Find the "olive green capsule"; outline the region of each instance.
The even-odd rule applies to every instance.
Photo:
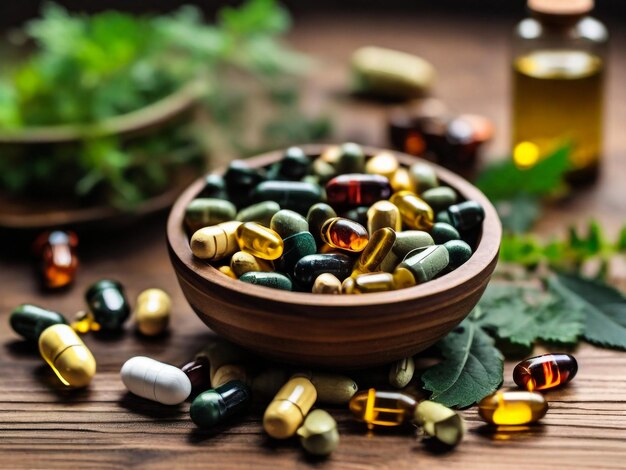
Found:
[[[428,232],[415,230],[397,232],[395,241],[390,252],[385,257],[381,263],[380,268],[381,271],[392,272],[410,251],[428,246],[434,245],[434,241],[432,237]]]
[[[448,408],[443,405],[432,401],[427,400],[419,403],[415,409],[414,414],[414,421],[417,425],[421,426],[426,434],[449,446],[456,446],[462,439],[465,433],[466,426],[464,421],[460,414]]]
[[[235,206],[230,201],[214,198],[196,198],[189,203],[185,210],[184,222],[189,231],[193,233],[201,228],[229,221],[234,219],[237,211]]]
[[[433,168],[429,164],[419,162],[412,165],[409,169],[409,173],[414,186],[415,186],[417,194],[421,194],[429,189],[434,188],[439,186],[438,178]]]
[[[390,385],[396,388],[401,389],[407,386],[413,377],[415,369],[414,361],[412,357],[408,357],[392,363],[389,373],[389,381]]]
[[[297,233],[309,231],[309,225],[306,219],[298,213],[294,211],[283,209],[275,213],[272,218],[269,227],[277,233],[284,239]]]
[[[282,274],[274,272],[249,272],[242,275],[239,279],[240,281],[275,289],[291,291],[293,287],[292,281],[286,276]]]
[[[338,174],[342,174],[363,173],[365,169],[365,155],[361,146],[355,143],[345,143],[340,146],[340,151],[339,156],[335,164],[336,169]]]
[[[241,222],[255,222],[269,228],[273,216],[280,210],[279,204],[273,201],[265,201],[246,207],[237,213],[235,219]]]
[[[334,166],[320,157],[314,160],[312,164],[312,169],[313,175],[317,177],[319,184],[325,184],[337,174]]]
[[[312,293],[321,294],[341,294],[341,281],[337,277],[332,274],[328,273],[323,273],[318,276],[315,281],[312,289]]]
[[[391,201],[382,200],[373,204],[367,211],[367,225],[368,231],[371,235],[377,230],[383,228],[388,227],[399,233],[402,228],[402,221],[399,210]]]
[[[435,210],[440,211],[447,209],[451,205],[455,204],[457,200],[457,194],[452,188],[445,186],[439,186],[441,187],[432,188],[422,192],[420,197]]]
[[[409,270],[414,276],[418,283],[422,283],[433,279],[448,266],[449,260],[448,250],[443,245],[436,245],[414,250],[407,255],[400,266]]]
[[[240,277],[244,274],[250,272],[273,272],[273,267],[270,261],[257,258],[248,252],[238,251],[231,257],[230,267],[237,278]]]
[[[440,222],[436,222],[430,232],[435,244],[442,245],[447,242],[451,240],[457,240],[461,238],[459,232],[452,226],[448,224]]]
[[[320,456],[326,456],[333,452],[337,447],[339,443],[339,435],[336,422],[327,412],[321,409],[317,409],[308,414],[302,425],[297,431],[302,446],[309,454]]]
[[[462,240],[452,240],[447,242],[443,245],[447,250],[449,254],[449,263],[448,267],[451,269],[455,269],[457,268],[469,260],[472,255],[472,249],[467,243]]]
[[[314,175],[307,175],[300,180],[300,181],[306,183],[316,185],[320,185],[322,184],[319,177],[318,177]]]
[[[22,304],[13,310],[9,319],[10,324],[14,331],[27,340],[32,341],[37,341],[42,332],[50,326],[57,324],[68,324],[67,320],[59,313],[29,304]]]
[[[251,383],[251,387],[254,397],[260,397],[264,399],[269,399],[275,396],[280,389],[288,380],[290,376],[285,369],[271,368],[261,372],[252,378]]]
[[[317,396],[318,402],[331,405],[346,405],[359,389],[356,382],[349,377],[340,374],[315,372],[308,375],[317,392]]]
[[[317,245],[319,246],[323,245],[323,241],[321,239],[321,227],[328,219],[337,217],[337,214],[331,206],[325,203],[317,203],[310,207],[307,214],[307,219],[309,226],[309,230],[314,237]]]

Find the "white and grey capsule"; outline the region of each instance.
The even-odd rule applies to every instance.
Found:
[[[192,388],[190,380],[184,372],[176,367],[142,356],[136,356],[126,361],[121,370],[121,377],[124,384],[129,391],[141,397],[167,405],[175,405],[184,402],[190,394]]]

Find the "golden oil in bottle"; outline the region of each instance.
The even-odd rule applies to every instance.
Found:
[[[596,171],[601,152],[602,140],[602,130],[604,67],[602,59],[597,56],[581,51],[555,50],[542,50],[518,57],[514,62],[514,76],[513,153],[515,162],[521,167],[529,167],[567,142],[572,145],[571,161],[573,171],[580,173],[592,173]]]

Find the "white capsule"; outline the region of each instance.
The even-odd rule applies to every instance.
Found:
[[[189,379],[186,374],[176,367],[142,356],[136,356],[126,361],[121,370],[121,378],[127,389],[138,396],[167,405],[173,405],[181,403],[190,395],[192,387]]]

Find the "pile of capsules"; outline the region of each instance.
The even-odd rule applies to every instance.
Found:
[[[32,343],[37,343],[41,355],[65,386],[74,387],[84,387],[90,383],[96,372],[96,362],[93,355],[77,333],[86,333],[90,331],[119,332],[131,313],[131,308],[121,283],[111,280],[100,280],[91,285],[85,293],[86,310],[79,312],[71,325],[61,313],[30,304],[23,304],[14,309],[9,318],[10,325],[16,333]],[[140,293],[132,313],[138,331],[145,336],[156,336],[162,334],[168,326],[171,308],[171,300],[168,294],[161,289],[151,288]]]
[[[389,367],[386,380],[390,387],[372,388],[359,392],[357,382],[350,377],[336,373],[289,370],[276,366],[260,365],[254,355],[228,342],[217,340],[207,345],[193,360],[180,368],[143,356],[131,357],[121,368],[122,381],[128,390],[138,396],[166,405],[177,405],[194,396],[190,409],[190,418],[199,428],[210,429],[247,410],[253,400],[267,405],[263,417],[263,427],[267,434],[276,439],[287,439],[298,434],[304,450],[314,455],[324,456],[330,454],[339,444],[337,424],[329,413],[320,408],[311,411],[314,406],[348,407],[356,419],[366,424],[369,430],[384,427],[415,425],[429,441],[452,447],[461,441],[465,432],[465,423],[460,414],[440,404],[428,400],[420,401],[412,385],[416,365],[412,357],[399,360]],[[479,402],[479,415],[491,426],[518,426],[533,424],[547,414],[548,404],[539,392],[564,385],[573,379],[579,369],[575,358],[567,354],[555,353],[530,358],[518,364],[513,371],[514,383],[527,391],[498,391]],[[96,373],[96,363],[93,355],[61,314],[30,305],[21,305],[10,315],[10,323],[14,330],[28,340],[38,342],[40,353],[66,387],[86,387]],[[119,330],[131,311],[120,284],[106,280],[90,286],[86,298],[95,331]],[[146,335],[160,334],[167,324],[171,304],[166,294],[158,289],[149,289],[140,295],[134,311],[139,330]],[[363,374],[363,383],[372,383],[372,370]]]
[[[393,290],[424,283],[457,268],[470,258],[484,219],[484,209],[475,201],[458,201],[458,195],[452,188],[440,185],[433,168],[428,164],[417,162],[408,168],[402,167],[392,153],[384,151],[368,159],[359,144],[348,143],[330,147],[312,161],[298,146],[287,149],[282,159],[268,168],[250,168],[244,161],[232,161],[224,176],[210,175],[202,192],[186,208],[184,223],[191,236],[190,247],[195,257],[215,263],[221,273],[241,281],[273,288],[327,294],[357,294]]]

